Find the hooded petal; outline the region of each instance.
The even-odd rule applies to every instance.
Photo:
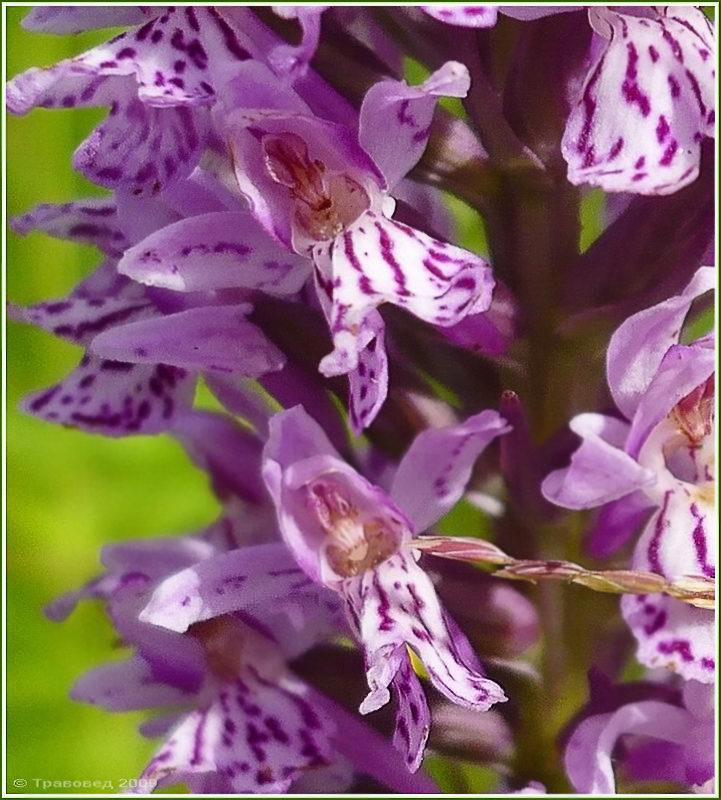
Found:
[[[77,368],[58,384],[27,396],[21,404],[23,410],[42,419],[87,431],[115,437],[141,433],[148,434],[161,432],[169,426],[178,410],[191,406],[196,378],[183,370],[161,364],[139,365],[107,360],[86,354]]]
[[[264,109],[239,107],[224,118],[224,127],[229,146],[238,187],[249,203],[251,212],[267,232],[290,250],[294,249],[293,221],[295,214],[295,202],[288,186],[275,180],[269,168],[268,159],[262,143],[267,136],[293,136],[296,143],[300,140],[307,152],[302,155],[307,161],[304,167],[321,162],[325,173],[346,176],[372,194],[377,194],[384,185],[384,178],[369,155],[358,144],[357,135],[351,128],[309,115],[303,108],[302,100],[296,98],[301,107],[278,109],[270,99]]]
[[[715,368],[715,348],[713,342],[709,343],[701,341],[690,345],[673,345],[666,353],[656,373],[637,406],[626,446],[627,451],[633,456],[637,456],[651,432],[673,409],[679,403],[696,389],[702,386],[713,376]]]
[[[434,686],[451,701],[459,705],[482,711],[506,699],[502,689],[494,682],[468,666],[461,652],[470,646],[459,630],[450,628],[431,581],[410,556],[401,551],[374,569],[343,584],[341,590],[348,604],[350,617],[366,652],[368,685],[371,691],[361,706],[361,713],[366,713],[382,706],[389,699],[388,689],[407,656],[403,651],[406,645],[412,648],[424,665]]]
[[[484,259],[469,252],[436,240],[421,232],[368,210],[334,242],[330,260],[331,273],[323,276],[332,286],[332,308],[330,324],[336,350],[321,361],[320,371],[327,376],[350,371],[357,366],[359,347],[355,336],[371,310],[385,302],[390,302],[434,325],[453,326],[468,315],[485,311],[490,305],[494,283],[490,268]],[[317,262],[321,270],[328,269],[328,262],[324,258]]]
[[[616,330],[610,341],[607,356],[607,377],[610,390],[617,406],[627,418],[632,419],[642,396],[648,388],[669,348],[677,343],[684,320],[694,300],[715,287],[715,268],[701,267],[682,293],[631,316]]]
[[[416,534],[426,530],[455,505],[464,492],[475,462],[478,457],[494,438],[511,430],[504,419],[495,411],[488,410],[468,418],[465,422],[445,428],[425,430],[418,435],[401,461],[392,483],[391,496],[410,518],[414,525]]]
[[[247,306],[203,306],[171,314],[118,326],[96,337],[90,347],[93,352],[107,358],[142,364],[162,363],[193,370],[204,370],[239,374],[250,377],[256,377],[270,371],[281,369],[284,363],[284,357],[259,329],[246,319]]]
[[[331,737],[334,727],[309,701],[310,688],[286,672],[272,678],[265,677],[251,667],[235,680],[224,685],[211,704],[186,716],[156,753],[141,776],[145,789],[185,782],[190,778],[214,774],[226,780],[234,793],[285,793],[295,777],[328,764],[332,757]]]
[[[612,713],[592,716],[582,721],[575,730],[568,742],[565,754],[565,765],[570,781],[580,794],[614,794],[616,790],[613,755],[620,738],[627,734],[646,736],[680,744],[687,742],[690,732],[690,715],[685,710],[668,704],[650,700],[626,705]]]
[[[179,291],[198,291],[231,288],[257,289],[274,294],[291,294],[298,291],[310,275],[310,264],[307,259],[285,252],[260,227],[249,213],[220,212],[194,216],[163,228],[127,251],[119,264],[119,271],[144,284]]]
[[[664,595],[623,596],[621,607],[624,616],[638,642],[637,658],[650,668],[668,667],[686,679],[707,683],[714,681],[716,657],[714,611],[694,607]],[[634,569],[656,572],[669,578],[698,575],[713,578],[715,574],[716,540],[713,509],[705,502],[690,495],[691,490],[681,486],[676,490],[666,492],[662,506],[649,522],[635,549],[632,565]]]
[[[699,171],[700,143],[714,132],[714,37],[711,24],[700,8],[671,6],[661,8],[649,16],[634,16],[603,7],[591,8],[589,17],[592,27],[608,43],[599,60],[589,73],[579,100],[569,118],[562,144],[570,181],[575,184],[589,183],[610,191],[669,195],[696,179]]]
[[[22,215],[15,217],[11,223],[13,230],[22,236],[34,231],[40,231],[56,238],[93,246],[112,257],[121,255],[127,244],[118,220],[115,200],[111,198],[88,198],[83,200],[59,204],[41,204]]]
[[[203,561],[194,566],[176,573],[159,584],[140,616],[140,620],[183,633],[192,624],[236,611],[271,605],[281,611],[284,603],[291,605],[294,597],[310,592],[313,585],[298,566],[289,550],[281,542],[237,549]]]
[[[410,86],[404,81],[387,80],[374,84],[365,96],[360,110],[359,141],[364,150],[370,155],[385,177],[388,188],[392,189],[419,161],[427,144],[436,103],[439,97],[466,97],[470,84],[470,76],[465,65],[449,60],[423,83],[417,86]]]
[[[626,424],[617,419],[597,414],[581,414],[570,422],[570,428],[582,438],[582,443],[572,456],[568,467],[551,472],[544,480],[541,487],[543,496],[550,502],[567,508],[578,509],[592,508],[628,495],[655,482],[656,476],[654,472],[641,466],[622,449],[628,428]]]

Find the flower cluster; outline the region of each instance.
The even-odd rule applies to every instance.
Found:
[[[674,790],[714,791],[715,612],[664,591],[632,592],[650,573],[673,586],[710,586],[715,577],[715,340],[701,316],[713,287],[715,35],[707,13],[696,7],[473,6],[434,4],[416,7],[38,6],[23,19],[28,30],[61,34],[113,27],[120,33],[71,59],[16,75],[6,88],[9,112],[103,106],[108,115],[74,152],[73,168],[107,192],[102,196],[38,206],[14,218],[12,228],[95,246],[103,259],[67,296],[9,309],[9,315],[84,348],[79,365],[60,382],[25,396],[21,408],[42,420],[109,437],[162,434],[176,438],[213,487],[220,516],[200,532],[106,545],[101,576],[49,604],[48,616],[63,620],[81,599],[100,599],[128,655],[80,676],[71,696],[111,711],[149,710],[141,734],[161,740],[138,785],[145,789],[182,784],[195,793],[335,793],[379,788],[405,794],[447,791],[461,759],[484,765],[498,792],[610,792],[651,782]],[[591,562],[586,587],[602,588],[604,567],[623,577],[620,603],[559,582],[518,590],[461,561],[481,561],[482,540],[505,577],[560,578],[570,558]],[[201,381],[221,410],[206,410],[195,399]],[[427,772],[427,747],[442,758]],[[590,698],[577,697],[588,670]],[[630,665],[640,680],[622,681]]]

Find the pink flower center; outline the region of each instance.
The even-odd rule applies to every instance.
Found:
[[[715,383],[713,375],[705,383],[700,385],[680,401],[674,408],[671,413],[672,420],[676,423],[680,431],[687,439],[690,446],[699,446],[705,438],[711,435],[713,426]]]
[[[396,552],[403,534],[403,522],[394,517],[361,509],[349,499],[337,482],[321,478],[308,487],[308,499],[309,505],[326,536],[323,552],[328,565],[337,576],[344,578],[353,577],[373,568],[384,561]]]
[[[332,240],[357,219],[370,205],[369,195],[359,183],[346,174],[328,172],[324,163],[317,159],[311,159],[306,142],[296,134],[287,132],[275,135],[267,134],[261,142],[266,167],[271,177],[275,182],[288,188],[290,195],[294,202],[294,222],[304,235],[316,241]]]

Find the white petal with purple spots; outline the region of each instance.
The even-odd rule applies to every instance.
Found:
[[[714,35],[709,21],[701,10],[690,6],[667,6],[644,16],[634,16],[602,7],[594,7],[588,12],[593,29],[609,43],[588,75],[579,100],[569,118],[562,144],[570,181],[575,184],[589,183],[609,191],[648,194],[669,194],[692,182],[699,173],[700,144],[706,136],[714,136],[715,54]]]

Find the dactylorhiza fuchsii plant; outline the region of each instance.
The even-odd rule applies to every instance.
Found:
[[[694,6],[431,6],[42,6],[23,19],[28,30],[61,35],[112,27],[109,40],[66,61],[13,76],[5,93],[10,113],[103,106],[108,115],[74,152],[73,167],[106,194],[32,208],[11,223],[19,235],[35,231],[98,248],[101,263],[66,297],[10,308],[9,314],[84,348],[78,366],[56,385],[36,388],[21,404],[32,416],[98,436],[173,436],[211,483],[219,517],[194,534],[106,544],[99,577],[50,603],[46,614],[59,622],[85,598],[102,602],[126,654],[77,678],[71,697],[113,711],[148,710],[140,734],[159,740],[138,781],[139,792],[180,784],[193,793],[440,793],[459,790],[511,793],[714,792],[715,602],[715,340],[709,315],[714,289],[715,32],[708,9]]]

